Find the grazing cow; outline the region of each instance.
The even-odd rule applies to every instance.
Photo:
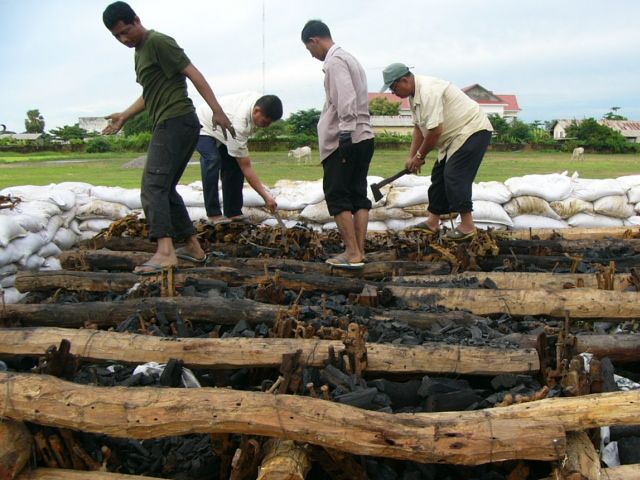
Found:
[[[572,160],[579,160],[583,159],[584,153],[584,148],[582,147],[577,147],[573,149],[572,156]]]
[[[304,146],[288,151],[288,157],[297,159],[298,163],[304,158],[306,163],[307,159],[310,163],[311,159],[311,148],[308,146]]]

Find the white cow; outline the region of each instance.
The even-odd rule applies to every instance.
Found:
[[[293,157],[300,163],[303,158],[305,159],[305,164],[307,161],[311,162],[311,148],[308,146],[304,146],[289,151],[288,156],[289,158]]]
[[[582,147],[577,147],[573,149],[572,156],[572,160],[579,160],[583,159],[584,153],[584,148]]]

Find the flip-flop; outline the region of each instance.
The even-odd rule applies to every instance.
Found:
[[[207,257],[206,252],[203,257],[199,259],[189,254],[185,247],[181,247],[176,249],[176,254],[177,258],[195,263],[204,263],[207,259]]]
[[[421,222],[408,228],[405,230],[410,231],[424,232],[426,233],[436,235],[439,233],[439,230],[435,230],[430,227],[426,222]]]
[[[143,276],[147,276],[154,275],[162,273],[163,269],[168,268],[163,266],[159,264],[149,262],[145,262],[134,269],[132,273]]]
[[[448,240],[457,241],[461,241],[470,240],[476,236],[477,230],[475,229],[471,232],[466,233],[461,231],[457,227],[448,232],[445,236]]]
[[[342,255],[338,255],[328,259],[324,262],[331,266],[336,268],[351,269],[362,269],[364,266],[364,262],[350,262]]]
[[[232,222],[233,221],[229,218],[225,217],[221,217],[214,220],[212,220],[208,219],[206,223],[212,226],[228,224]]]
[[[233,223],[240,224],[247,224],[249,225],[253,223],[249,220],[249,218],[244,215],[238,215],[240,216],[230,217],[230,221]]]

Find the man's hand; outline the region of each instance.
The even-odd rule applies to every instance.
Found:
[[[123,113],[114,113],[105,117],[104,118],[110,121],[108,125],[103,129],[102,133],[108,135],[115,134],[121,130],[125,123],[126,123],[127,119]]]
[[[353,150],[353,146],[351,132],[345,132],[340,132],[339,137],[339,149],[343,159],[348,160],[351,155]]]
[[[234,128],[231,122],[225,113],[221,110],[213,114],[212,122],[214,129],[219,126],[222,131],[224,139],[227,140],[227,130],[234,139],[236,138],[236,133]]]
[[[418,159],[414,154],[414,156],[408,159],[405,164],[406,169],[410,171],[415,174],[420,172],[421,168],[425,163],[425,159]]]
[[[272,213],[276,211],[278,206],[276,201],[271,195],[267,195],[265,199],[264,198],[266,206]]]

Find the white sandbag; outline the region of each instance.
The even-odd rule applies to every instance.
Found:
[[[27,232],[16,220],[15,216],[0,215],[0,247],[5,247],[13,240],[19,237],[25,236]]]
[[[531,215],[521,215],[512,218],[513,222],[513,229],[517,230],[533,228],[536,229],[540,228],[557,229],[568,228],[569,226],[566,221],[553,219],[545,216]]]
[[[602,228],[623,226],[623,220],[621,219],[609,217],[601,215],[589,215],[584,213],[580,213],[575,215],[567,220],[568,224],[572,227],[581,228]]]
[[[274,218],[268,218],[261,222],[261,225],[263,225],[271,227],[276,227],[280,226],[278,221]],[[297,225],[299,221],[295,220],[283,220],[283,222],[286,228],[289,229]]]
[[[28,294],[19,292],[16,288],[13,287],[9,288],[0,290],[0,297],[5,304],[14,304],[19,302]]]
[[[634,203],[632,204],[640,203],[640,185],[636,186],[632,186],[627,192],[627,195],[629,203]]]
[[[388,229],[386,223],[382,221],[371,221],[368,223],[367,230],[369,232],[383,232],[387,230]]]
[[[373,193],[371,189],[371,184],[378,183],[384,179],[383,177],[375,176],[367,176],[367,197],[370,201],[372,205],[371,209],[381,207],[387,204],[387,196],[392,188],[390,185],[386,185],[380,189],[383,197],[376,201],[373,196]]]
[[[44,259],[44,263],[40,269],[40,271],[55,271],[62,270],[62,268],[60,260],[56,256],[52,256]]]
[[[474,222],[483,222],[508,226],[513,226],[513,221],[503,206],[495,202],[478,200],[479,201],[473,201],[473,211],[472,213]]]
[[[278,180],[273,187],[279,191],[278,196],[282,195],[285,192],[290,192],[293,197],[291,200],[299,201],[301,205],[300,209],[304,208],[305,206],[318,203],[324,200],[323,180],[311,181],[283,180]],[[291,210],[294,208],[289,208],[286,210]]]
[[[18,271],[18,267],[15,263],[11,263],[6,265],[0,266],[0,278],[16,273]]]
[[[97,234],[97,232],[91,230],[87,230],[81,232],[77,239],[78,242],[80,242],[94,239],[94,238]]]
[[[640,226],[640,216],[636,215],[635,215],[624,220],[624,226]]]
[[[200,220],[205,220],[208,218],[206,208],[202,206],[198,207],[192,206],[187,206],[187,210],[189,217],[192,221],[196,222]]]
[[[107,219],[99,219],[95,218],[93,219],[85,220],[80,222],[78,227],[81,232],[90,231],[94,234],[106,229],[111,225],[112,221]]]
[[[14,211],[4,210],[0,210],[0,223],[3,221],[1,217],[10,217],[24,229],[28,232],[36,233],[47,227],[49,218],[42,216],[18,213]]]
[[[24,202],[40,201],[54,204],[62,210],[67,210],[76,204],[76,200],[74,191],[58,188],[53,184],[48,186],[35,186],[29,185],[13,187],[8,187],[0,191],[0,195],[6,195],[20,198]]]
[[[64,224],[64,220],[61,215],[57,215],[50,218],[46,228],[41,231],[45,242],[51,242],[55,236],[57,232],[62,226]]]
[[[572,181],[572,192],[571,196],[579,199],[592,202],[606,196],[619,195],[625,195],[627,188],[623,183],[613,179],[586,179],[574,178]]]
[[[544,216],[555,219],[560,219],[559,215],[552,209],[547,201],[542,198],[535,196],[516,196],[504,205],[504,209],[509,216],[513,217],[521,215],[535,215]]]
[[[252,223],[257,224],[261,223],[266,220],[274,217],[269,213],[263,209],[259,208],[243,207],[242,212],[248,220]]]
[[[427,217],[415,217],[407,219],[390,219],[385,222],[388,230],[397,231],[401,231],[410,228],[419,223],[426,221]]]
[[[564,174],[553,173],[555,174],[540,175],[538,174],[509,178],[504,182],[505,186],[509,189],[514,197],[528,195],[540,197],[550,202],[564,199],[570,196],[572,187],[571,178]]]
[[[594,203],[571,197],[564,200],[552,202],[550,204],[551,209],[562,219],[566,219],[579,213],[585,213],[594,214],[594,209],[593,204]]]
[[[428,203],[421,203],[423,204],[413,205],[408,207],[404,207],[402,210],[407,213],[415,217],[425,217],[429,216],[430,212],[428,210]]]
[[[243,205],[247,207],[261,207],[265,205],[265,203],[261,196],[252,188],[248,186],[244,186],[243,191]],[[277,203],[279,198],[275,197]]]
[[[400,208],[429,203],[428,202],[428,189],[421,187],[392,187],[386,197],[386,206],[396,208]]]
[[[61,226],[65,228],[69,228],[71,221],[75,220],[77,209],[80,205],[72,207],[70,210],[61,213],[58,217],[62,218],[63,222]]]
[[[70,222],[69,227],[69,229],[77,235],[79,236],[82,233],[80,229],[79,228],[79,222],[75,219],[74,219]]]
[[[14,246],[13,242],[4,247],[0,247],[0,266],[4,266],[7,265],[12,264],[19,261],[23,256],[21,252]]]
[[[73,192],[77,196],[91,196],[92,189],[94,188],[92,184],[87,183],[83,182],[62,182],[58,184],[54,185],[56,188]]]
[[[636,213],[640,213],[640,202],[635,205],[634,209]]]
[[[22,202],[16,205],[14,212],[18,214],[23,214],[28,216],[43,217],[48,221],[49,218],[55,215],[59,215],[61,212],[61,208],[51,202],[35,200],[34,201]]]
[[[52,241],[62,250],[68,250],[72,248],[76,243],[78,235],[71,230],[67,228],[61,227],[56,233]]]
[[[493,181],[485,182],[474,183],[472,186],[472,201],[489,201],[501,204],[507,203],[512,197],[511,191],[501,182]]]
[[[323,231],[332,230],[337,230],[337,224],[334,222],[328,222],[324,224],[323,223],[322,229]]]
[[[5,276],[0,278],[0,288],[8,288],[13,287],[15,286],[16,274],[10,274],[12,275]]]
[[[50,241],[37,251],[37,255],[38,255],[44,258],[52,256],[58,257],[62,252],[61,250],[54,242]]]
[[[369,210],[369,222],[385,222],[390,219],[408,219],[413,217],[413,215],[399,208],[380,207]]]
[[[44,263],[44,258],[36,254],[29,255],[31,256],[21,258],[18,263],[21,265],[24,270],[33,271],[37,271],[41,268]]]
[[[192,206],[196,206],[196,207],[204,205],[204,194],[202,190],[197,190],[190,187],[186,185],[177,185],[176,190],[182,198],[184,203],[186,207]]]
[[[634,215],[634,209],[632,205],[628,203],[627,195],[613,195],[600,198],[594,202],[594,210],[596,214],[623,219]]]
[[[425,175],[406,174],[392,182],[390,185],[393,187],[420,187],[428,189],[431,184],[431,179],[430,175],[424,176]]]
[[[123,204],[130,209],[142,208],[140,194],[140,189],[127,189],[120,187],[116,187],[96,186],[92,188],[91,193],[94,198],[108,202]]]
[[[326,202],[324,200],[318,203],[308,205],[300,212],[300,217],[304,220],[315,223],[322,224],[332,221],[333,217],[329,213]]]
[[[306,207],[308,203],[306,201],[307,197],[303,191],[297,189],[291,190],[276,188],[270,189],[271,194],[277,202],[278,210],[301,210]]]
[[[106,201],[98,199],[95,199],[84,205],[80,206],[76,209],[76,217],[78,220],[99,219],[117,220],[124,217],[130,213],[130,209],[126,205],[119,203]]]
[[[640,186],[640,175],[629,175],[625,176],[617,177],[616,180],[620,182],[628,188],[631,188],[635,186]]]
[[[14,247],[16,251],[20,254],[20,258],[27,258],[31,255],[35,253],[47,243],[44,237],[41,233],[29,233],[23,237],[13,240],[10,245]]]
[[[508,226],[503,224],[496,223],[484,222],[474,221],[474,223],[477,229],[484,230],[503,231],[508,229]]]

